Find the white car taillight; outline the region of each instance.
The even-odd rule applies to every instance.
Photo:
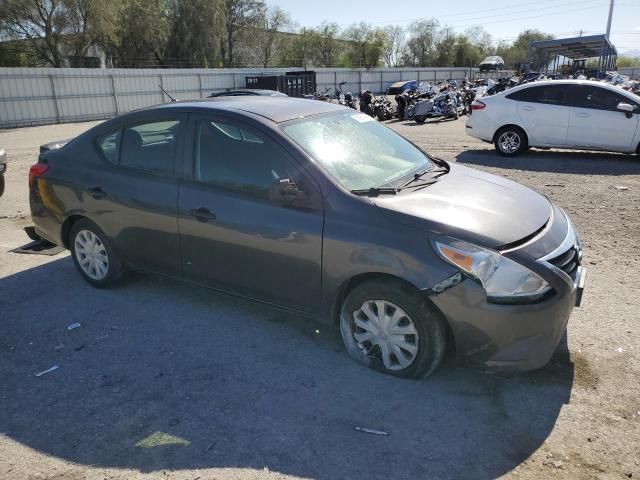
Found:
[[[486,104],[478,100],[474,100],[471,104],[471,109],[474,110],[481,110],[485,108],[486,106]]]

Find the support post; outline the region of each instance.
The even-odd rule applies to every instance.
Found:
[[[57,95],[53,75],[49,75],[49,77],[54,104],[55,108],[56,116],[56,123],[60,123],[60,110],[59,108]]]
[[[116,88],[114,75],[112,73],[110,76],[114,106],[116,116],[120,114]]]
[[[198,82],[200,98],[204,98],[203,94],[202,83],[202,78],[200,73],[199,72],[197,76],[198,78]]]

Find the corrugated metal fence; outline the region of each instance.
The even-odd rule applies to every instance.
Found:
[[[205,98],[213,92],[245,86],[245,76],[275,74],[295,70],[294,68],[244,69],[110,69],[0,68],[0,128],[4,128],[105,119],[128,111],[168,101],[159,88],[159,84],[173,96],[180,99],[194,99]],[[376,92],[384,92],[390,84],[402,80],[436,81],[477,76],[477,71],[466,68],[401,68],[397,69],[316,69],[318,91],[330,86],[330,94],[334,95],[338,84],[344,81],[349,82],[343,88],[354,93],[367,89]],[[509,76],[511,72],[491,72],[492,77]]]

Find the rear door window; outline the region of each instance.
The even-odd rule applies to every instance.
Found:
[[[526,102],[547,104],[552,105],[569,105],[569,88],[565,85],[542,85],[540,86],[530,87],[507,95],[506,97],[513,100]]]
[[[146,171],[152,173],[170,175],[174,173],[174,159],[180,126],[180,120],[165,120],[167,121],[154,122],[125,127],[122,132],[119,165]]]

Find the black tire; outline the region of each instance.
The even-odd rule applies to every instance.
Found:
[[[421,378],[430,375],[440,363],[446,348],[446,327],[440,314],[430,303],[410,287],[398,281],[388,280],[372,280],[360,284],[351,291],[343,302],[340,315],[340,323],[342,339],[348,353],[356,361],[379,372],[402,378]],[[398,307],[406,313],[398,327],[412,325],[417,334],[402,335],[403,339],[418,348],[409,365],[403,367],[394,352],[389,358],[395,359],[392,368],[387,368],[382,359],[382,350],[379,345],[366,341],[359,343],[355,336],[367,332],[356,325],[355,317],[367,301],[383,301]],[[412,354],[404,349],[401,353]]]
[[[528,140],[525,132],[521,128],[514,126],[507,126],[502,128],[495,134],[494,141],[494,145],[497,152],[501,155],[507,157],[513,157],[522,153],[528,150]],[[511,142],[508,141],[508,136],[511,136]]]
[[[414,121],[419,124],[423,124],[426,120],[427,117],[423,115],[419,115],[414,117]]]
[[[75,266],[86,281],[95,287],[100,288],[110,287],[118,283],[124,275],[125,270],[119,257],[113,249],[109,240],[102,230],[94,223],[87,219],[81,219],[74,223],[70,231],[68,243]],[[88,231],[95,235],[106,251],[107,264],[106,273],[102,278],[92,278],[81,266],[79,257],[83,254],[77,251],[77,240],[80,241],[78,237],[79,233]]]
[[[0,175],[0,198],[3,194],[5,189],[5,180],[4,175]]]

